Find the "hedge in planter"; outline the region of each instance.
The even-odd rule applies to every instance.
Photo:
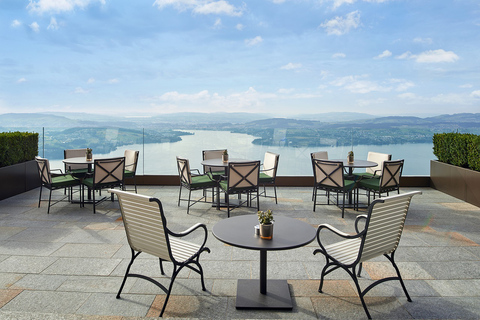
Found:
[[[465,168],[468,168],[476,171],[480,171],[480,136],[472,134],[452,133],[440,133],[438,134],[434,134],[433,139],[433,152],[440,162],[446,163]]]
[[[38,153],[38,133],[20,132],[4,132],[0,134],[0,167],[3,167],[28,161],[34,160]]]

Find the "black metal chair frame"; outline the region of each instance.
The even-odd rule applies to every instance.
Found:
[[[370,192],[373,192],[374,201],[376,193],[378,193],[380,199],[382,193],[387,193],[387,196],[389,196],[389,192],[396,191],[398,195],[400,192],[400,183],[399,178],[400,180],[403,170],[404,160],[393,160],[391,161],[384,161],[383,166],[383,170],[382,175],[379,179],[379,189],[378,191],[368,188],[364,188],[367,192],[368,201],[368,205],[370,205]],[[390,177],[385,182],[384,180],[387,172]],[[393,173],[390,166],[397,166]],[[389,186],[390,181],[393,181],[395,185]],[[396,176],[398,174],[399,179],[397,181]]]
[[[196,171],[198,175],[192,175],[195,176],[202,176],[198,169],[189,169],[189,160],[183,158],[177,157],[177,166],[179,174],[180,182],[180,187],[178,201],[178,207],[181,201],[187,201],[187,214],[189,214],[189,208],[195,204],[199,202],[214,203],[214,200],[212,196],[212,201],[207,201],[207,197],[204,193],[201,198],[194,200],[191,199],[191,195],[192,191],[209,189],[210,188],[214,188],[216,185],[216,181],[212,179],[212,186],[205,187],[205,186],[194,187],[186,180],[186,176],[192,176],[191,171]],[[189,192],[188,199],[182,198],[182,188],[186,188]],[[185,162],[185,166],[181,166],[181,162]],[[211,177],[207,174],[203,174]]]
[[[273,171],[273,174],[271,178],[268,182],[259,180],[259,184],[263,184],[263,190],[260,194],[267,198],[273,198],[275,199],[275,203],[278,204],[277,199],[276,178],[277,171],[278,167],[279,158],[279,154],[270,153],[275,155],[275,163],[273,168],[265,168],[265,167],[259,172],[262,173]],[[266,185],[272,185],[274,190],[274,196],[271,196],[267,195],[266,190]]]
[[[227,169],[227,174],[225,178],[226,179],[227,189],[221,188],[226,196],[227,216],[230,217],[230,211],[243,205],[244,203],[248,207],[253,207],[251,203],[256,199],[256,209],[259,210],[259,187],[258,183],[259,179],[260,161],[251,161],[247,162],[229,162]],[[238,205],[231,206],[229,196],[237,193],[239,201]],[[248,167],[251,166],[251,170],[244,174],[235,168],[238,167]],[[232,173],[234,172],[241,178],[231,185]],[[241,194],[246,194],[246,200],[241,199]],[[248,185],[240,187],[239,185],[245,182]],[[251,177],[256,172],[253,182]],[[251,194],[255,194],[253,198]],[[254,182],[256,177],[256,183]]]
[[[134,166],[134,170],[133,171],[131,170],[133,172],[133,176],[130,176],[124,178],[126,179],[132,179],[134,183],[134,189],[130,190],[126,189],[126,184],[124,184],[123,189],[125,191],[132,191],[134,190],[136,194],[137,192],[136,176],[136,172],[138,161],[139,155],[139,151],[134,151],[135,153],[134,159],[134,163],[125,164],[125,170],[130,170],[127,168]]]
[[[69,186],[62,185],[57,187],[50,182],[45,180],[48,175],[51,180],[52,175],[51,171],[60,171],[60,175],[70,175],[68,174],[64,174],[61,169],[52,169],[48,168],[48,160],[40,157],[36,157],[37,167],[39,171],[40,179],[40,186],[39,201],[38,206],[40,209],[42,192],[43,187],[49,189],[49,196],[48,203],[47,214],[49,214],[50,207],[58,203],[63,201],[68,198],[68,202],[72,202],[71,201],[73,194],[72,186],[80,185],[80,181],[76,182],[76,183]],[[66,196],[58,200],[51,204],[52,190],[65,189]],[[40,162],[44,163],[41,167]]]
[[[354,210],[358,210],[358,191],[356,187],[358,181],[356,181],[352,188],[347,190],[344,186],[341,185],[331,177],[338,171],[341,171],[343,180],[345,179],[343,175],[344,167],[343,162],[339,161],[331,161],[327,160],[315,159],[312,156],[312,161],[314,176],[314,191],[313,200],[314,204],[313,209],[314,213],[316,205],[324,205],[322,204],[317,204],[317,191],[322,190],[326,191],[327,205],[331,204],[330,203],[330,192],[334,192],[336,194],[335,198],[337,207],[339,204],[339,198],[338,194],[341,193],[343,194],[342,210],[342,218],[344,218],[344,213],[346,197],[346,194],[352,191],[353,193],[353,200]],[[338,166],[334,170],[328,173],[318,164],[325,163]],[[325,176],[323,179],[317,182],[317,173],[316,169],[319,169]],[[327,185],[323,183],[327,181],[331,182],[334,185]]]
[[[384,203],[386,198],[376,200],[369,206],[368,213],[369,214],[357,216],[355,223],[355,229],[357,233],[353,235],[342,232],[327,224],[318,226],[316,238],[318,243],[321,248],[314,250],[313,254],[322,253],[326,259],[326,264],[322,270],[320,283],[318,292],[322,293],[324,277],[335,270],[341,268],[347,272],[354,282],[363,307],[368,319],[372,319],[364,299],[364,297],[371,289],[380,284],[387,281],[398,280],[409,302],[412,301],[408,293],[394,258],[397,246],[389,253],[385,253],[383,254],[392,264],[396,272],[397,276],[380,279],[372,283],[362,291],[357,278],[361,276],[362,265],[361,258],[361,253],[363,252],[366,235],[367,237],[370,222],[370,218],[375,205]],[[349,264],[344,264],[338,261],[334,257],[330,256],[322,243],[320,239],[320,232],[325,229],[328,230],[345,239],[359,239],[360,243],[357,259]],[[365,224],[363,230],[359,231],[359,220],[365,219]],[[422,194],[418,191],[414,191],[407,195],[411,197],[416,194]],[[409,200],[406,210],[407,211],[411,200]],[[397,240],[400,241],[400,235]],[[358,265],[358,273],[356,270]],[[405,217],[407,213],[405,212]]]
[[[162,223],[163,229],[162,231],[164,235],[168,250],[168,256],[173,265],[173,269],[168,289],[158,281],[148,276],[142,275],[143,274],[130,273],[130,269],[136,259],[143,251],[132,248],[130,233],[127,231],[127,235],[131,250],[131,259],[127,267],[122,283],[118,292],[115,298],[120,299],[125,284],[128,277],[140,278],[148,281],[154,284],[167,294],[161,311],[158,317],[162,317],[168,302],[172,289],[175,280],[180,271],[185,267],[199,274],[201,279],[202,290],[206,291],[204,279],[203,269],[199,262],[200,254],[205,251],[209,253],[212,251],[209,248],[205,246],[207,240],[208,232],[205,224],[198,223],[183,232],[176,233],[167,228],[167,223],[161,201],[156,198],[150,198],[148,202],[154,202],[158,204],[158,208]],[[198,251],[188,259],[182,262],[177,261],[172,253],[172,248],[170,242],[170,237],[181,238],[186,236],[198,229],[203,229],[204,233],[204,239]],[[163,265],[163,261],[168,261],[159,257],[158,256],[161,275],[165,275]],[[116,193],[120,200],[122,196],[122,193],[127,194],[127,192],[114,190],[109,190],[112,194]],[[123,207],[121,207],[122,214],[124,220],[126,231],[129,227],[123,211]]]
[[[102,189],[110,188],[119,187],[123,190],[124,184],[125,157],[115,157],[117,158],[99,159],[94,160],[94,171],[89,175],[93,175],[93,184],[91,189],[93,198],[93,213],[96,213],[96,205],[106,200],[106,197],[98,200],[95,199],[95,191],[98,190],[100,195]],[[85,193],[84,189],[85,183],[85,178],[82,182],[82,193],[81,197],[82,201],[82,206],[83,208],[85,203],[84,199]],[[111,169],[106,168],[102,163],[113,163],[118,162],[116,166]],[[106,174],[100,180],[96,181],[96,175],[100,173],[100,172],[104,172]],[[111,201],[114,202],[114,195],[112,192],[111,197]],[[117,169],[118,171],[119,175],[114,174]],[[106,179],[113,179],[113,181],[109,181]],[[121,166],[121,170],[118,170],[120,168]]]

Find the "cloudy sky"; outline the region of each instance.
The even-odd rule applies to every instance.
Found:
[[[259,112],[282,116],[339,111],[387,115],[396,114],[425,116],[445,113],[480,112],[480,0],[144,0],[0,0],[0,113],[56,111],[138,115],[192,111],[199,112]]]

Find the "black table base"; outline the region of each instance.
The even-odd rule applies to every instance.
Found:
[[[263,295],[260,291],[260,281],[257,279],[239,279],[237,283],[236,308],[239,309],[273,309],[292,310],[293,305],[288,284],[286,280],[267,280],[267,293]]]

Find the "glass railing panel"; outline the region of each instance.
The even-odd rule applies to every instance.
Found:
[[[347,131],[339,132],[339,140],[313,133],[308,137],[296,137],[294,141],[289,138],[289,133],[284,129],[275,129],[269,140],[243,133],[234,133],[226,131],[194,130],[180,130],[160,131],[132,128],[31,128],[26,131],[39,132],[39,154],[50,160],[52,168],[63,168],[63,149],[91,147],[95,157],[109,157],[124,156],[124,149],[139,150],[140,154],[137,170],[138,175],[177,175],[176,156],[189,158],[191,168],[198,168],[201,172],[202,150],[228,149],[230,158],[262,160],[266,151],[281,154],[277,176],[312,176],[310,152],[327,151],[330,159],[344,159],[352,148],[351,137],[352,133]],[[393,154],[391,159],[405,159],[404,174],[412,176],[429,176],[430,160],[435,159],[432,151],[433,143],[375,144],[357,144],[353,142],[353,149],[356,159],[366,159],[369,151]],[[380,142],[390,137],[376,137]]]

